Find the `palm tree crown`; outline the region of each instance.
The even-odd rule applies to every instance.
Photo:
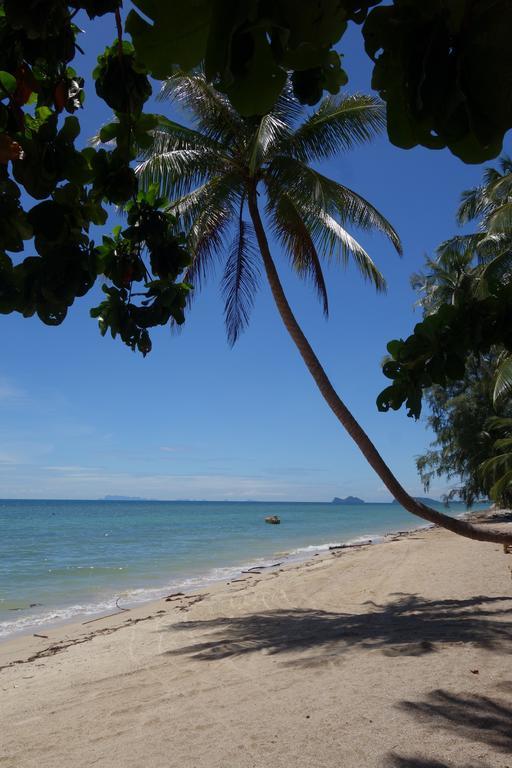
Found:
[[[500,159],[498,168],[489,167],[485,170],[482,184],[464,192],[457,214],[457,221],[461,225],[477,222],[476,232],[456,236],[442,243],[437,250],[435,258],[426,258],[427,271],[414,274],[411,279],[412,287],[420,292],[419,304],[427,315],[434,312],[444,303],[457,304],[469,296],[486,297],[496,285],[512,278],[512,160],[506,156]]]
[[[401,250],[398,235],[386,219],[367,201],[352,190],[313,169],[310,164],[369,140],[386,124],[383,105],[374,97],[358,95],[340,99],[326,98],[315,112],[300,123],[303,110],[286,90],[271,113],[262,118],[248,119],[240,117],[226,99],[209,85],[201,75],[175,75],[165,83],[159,98],[174,100],[192,115],[194,129],[163,119],[154,134],[153,146],[141,160],[137,170],[143,187],[157,183],[188,233],[193,262],[185,279],[198,288],[218,259],[225,258],[222,286],[225,300],[225,316],[228,338],[233,344],[247,324],[260,273],[260,256],[254,245],[254,230],[244,217],[249,194],[259,186],[264,189],[266,215],[271,228],[298,275],[312,281],[327,315],[328,300],[321,259],[336,259],[343,263],[352,258],[363,275],[379,290],[386,288],[384,278],[366,251],[346,229],[347,225],[379,230],[389,238],[397,250]]]

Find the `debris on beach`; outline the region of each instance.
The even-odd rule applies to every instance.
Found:
[[[372,540],[370,539],[362,543],[347,544],[333,545],[329,546],[329,551],[342,549],[355,548],[366,546],[372,544]]]

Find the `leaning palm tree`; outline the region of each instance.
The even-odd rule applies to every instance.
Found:
[[[326,98],[315,112],[299,123],[301,108],[285,91],[271,113],[261,118],[247,119],[238,115],[227,100],[199,75],[180,74],[169,79],[162,88],[161,99],[175,101],[193,117],[193,129],[163,118],[154,133],[153,145],[143,156],[137,169],[142,186],[158,185],[162,194],[172,201],[170,209],[186,229],[193,260],[185,278],[197,288],[220,258],[225,258],[222,285],[225,297],[225,317],[229,341],[233,344],[247,324],[262,266],[281,318],[325,400],[396,500],[415,515],[471,538],[490,541],[512,540],[503,533],[483,530],[429,508],[411,497],[396,479],[378,451],[337,394],[289,306],[270,248],[260,205],[264,205],[265,218],[297,276],[312,280],[327,315],[328,299],[322,266],[324,260],[345,264],[352,258],[363,276],[379,290],[384,290],[385,280],[367,252],[346,229],[347,225],[383,233],[400,253],[400,239],[391,225],[370,203],[354,191],[315,170],[310,164],[369,141],[385,124],[384,106],[373,97],[357,95],[340,99]]]

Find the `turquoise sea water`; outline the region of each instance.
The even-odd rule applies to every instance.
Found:
[[[388,532],[415,528],[422,522],[395,504],[367,504],[363,506],[340,506],[324,503],[56,501],[18,501],[0,501],[0,638],[19,632],[36,632],[46,625],[115,610],[116,598],[124,608],[178,590],[192,590],[213,581],[227,580],[249,565],[303,558],[332,544],[378,537]],[[279,526],[264,524],[264,517],[272,514],[278,514],[282,522]],[[457,516],[466,510],[462,505],[453,504],[450,513]]]

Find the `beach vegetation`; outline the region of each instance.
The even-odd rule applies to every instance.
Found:
[[[486,484],[490,484],[489,494],[498,506],[509,509],[512,505],[512,417],[493,417],[488,420],[486,426],[495,439],[493,446],[493,455],[483,461],[480,467],[480,472]]]
[[[423,398],[428,406],[426,422],[434,433],[434,440],[428,451],[417,458],[417,465],[424,487],[428,489],[432,478],[443,476],[457,481],[445,499],[459,498],[470,506],[478,499],[489,495],[499,504],[510,504],[512,500],[506,475],[509,455],[504,435],[497,437],[496,431],[507,432],[512,414],[512,361],[506,317],[510,317],[510,288],[512,273],[512,232],[509,211],[512,194],[512,161],[504,156],[497,167],[485,169],[481,186],[463,192],[457,216],[459,225],[476,224],[475,231],[453,237],[438,248],[434,258],[426,258],[425,270],[412,276],[411,285],[419,294],[418,305],[423,311],[424,320],[416,326],[413,335],[404,341],[391,342],[388,348],[392,354],[384,364],[384,372],[393,379],[393,385],[382,393],[379,402],[381,407],[400,405],[405,395],[410,415],[418,416]],[[482,306],[488,312],[489,330],[482,326]]]
[[[425,315],[408,338],[391,340],[387,347],[389,354],[382,371],[393,382],[380,393],[377,402],[379,410],[400,409],[405,403],[409,416],[418,418],[421,412],[423,395],[433,386],[450,387],[453,383],[464,379],[466,368],[474,356],[485,356],[494,350],[500,353],[496,370],[493,396],[496,401],[510,392],[510,358],[512,347],[512,161],[504,156],[497,167],[485,170],[482,186],[463,192],[457,218],[460,225],[477,224],[474,232],[457,235],[440,246],[434,259],[427,259],[427,271],[413,276],[412,283],[421,293],[420,304]]]
[[[512,414],[512,407],[508,402],[495,407],[492,398],[497,359],[497,353],[488,353],[487,355],[473,356],[468,360],[463,378],[445,387],[434,386],[427,390],[425,397],[428,407],[425,421],[434,434],[433,442],[427,451],[416,459],[418,471],[427,492],[434,477],[444,477],[454,482],[444,500],[460,499],[469,507],[479,500],[492,496],[491,487],[493,483],[490,473],[483,472],[481,465],[494,455],[496,436],[492,427],[495,419]]]

